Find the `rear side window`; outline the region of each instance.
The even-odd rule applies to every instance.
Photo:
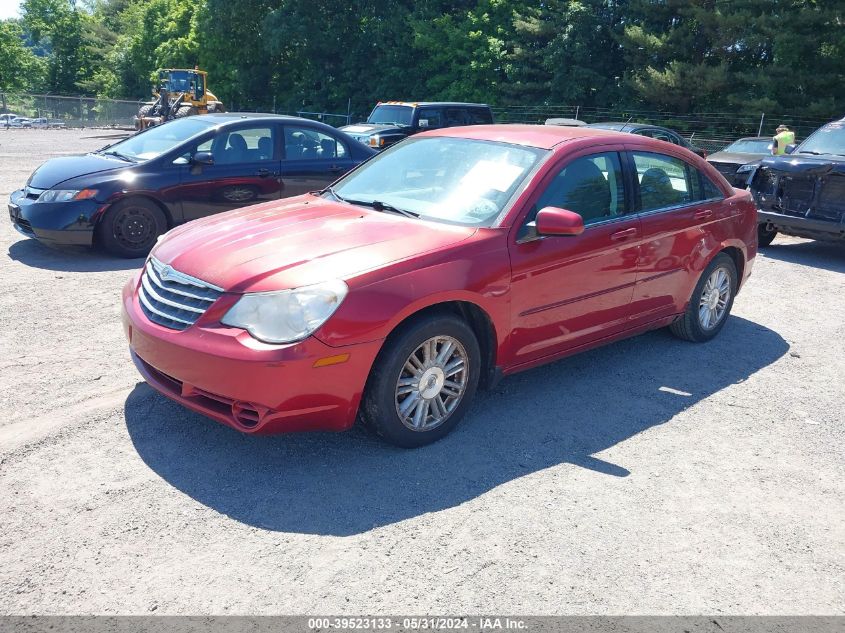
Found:
[[[703,186],[703,195],[702,199],[708,200],[711,199],[719,199],[724,198],[723,192],[711,181],[709,177],[702,173],[700,173]]]
[[[640,211],[649,211],[686,204],[696,200],[692,185],[691,170],[685,162],[677,158],[657,153],[643,152],[632,152],[633,160],[639,185]]]
[[[334,137],[306,126],[286,125],[284,129],[284,137],[285,159],[290,160],[330,160],[347,157],[347,150],[343,143]]]
[[[563,168],[545,190],[528,220],[533,220],[539,210],[548,206],[570,210],[582,216],[585,225],[617,217],[623,214],[625,209],[623,180],[619,156],[615,151],[581,157],[574,160]]]
[[[486,109],[470,109],[468,112],[470,123],[474,125],[487,124],[492,124],[493,122],[492,113]]]

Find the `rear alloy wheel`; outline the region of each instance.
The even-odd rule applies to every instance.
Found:
[[[702,274],[694,290],[685,314],[670,326],[671,331],[680,338],[695,342],[705,342],[715,337],[725,324],[731,309],[738,284],[736,267],[732,258],[724,253],[720,253],[711,262]]]
[[[472,329],[457,316],[445,314],[412,321],[393,335],[376,361],[367,384],[361,409],[364,423],[393,444],[408,448],[421,446],[440,439],[455,427],[465,413],[474,395],[480,375],[480,352],[478,343]]]
[[[758,232],[758,246],[762,248],[769,246],[777,235],[777,230],[773,229],[767,229],[766,224],[758,224],[757,234]]]
[[[150,201],[142,198],[131,198],[117,203],[108,210],[97,228],[100,244],[111,254],[126,258],[138,258],[146,256],[160,235],[168,229],[163,211]]]

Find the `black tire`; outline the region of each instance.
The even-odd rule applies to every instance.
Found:
[[[779,233],[774,229],[768,230],[764,224],[758,224],[757,232],[758,234],[758,245],[761,249],[769,246],[777,235]]]
[[[139,108],[138,114],[138,118],[142,118],[150,115],[154,107],[154,104],[145,104]]]
[[[143,198],[128,198],[117,203],[108,210],[97,227],[98,244],[111,254],[122,258],[138,258],[146,256],[160,235],[168,229],[164,213],[155,203]]]
[[[375,361],[366,385],[361,407],[361,416],[365,425],[392,444],[406,448],[419,447],[441,439],[457,425],[470,406],[479,382],[482,357],[476,336],[468,324],[457,316],[442,313],[422,316],[407,323],[391,336]],[[454,345],[456,358],[466,357],[464,375],[459,369],[456,375],[463,388],[460,396],[455,398],[454,405],[443,417],[442,421],[436,423],[435,398],[441,405],[451,397],[444,391],[438,391],[427,401],[420,389],[415,390],[417,401],[425,402],[424,424],[432,415],[433,428],[414,430],[402,420],[399,411],[404,400],[400,402],[399,385],[411,356],[427,342],[434,339],[442,342],[455,341],[460,345]],[[429,384],[429,389],[437,390],[438,386]],[[429,365],[426,373],[435,369]],[[446,389],[442,382],[439,389]],[[450,363],[443,361],[447,368]]]
[[[198,114],[198,109],[192,106],[181,106],[174,115],[174,118],[181,118],[196,115]]]
[[[226,112],[225,108],[221,102],[215,102],[211,101],[213,102],[208,102],[207,108],[209,113],[224,113]]]
[[[699,280],[694,289],[686,311],[683,316],[670,325],[670,331],[676,336],[682,339],[694,342],[705,342],[713,338],[721,331],[729,317],[738,284],[738,277],[735,263],[731,257],[725,253],[719,253],[710,263],[701,275]],[[719,270],[724,271],[728,278],[728,285],[729,295],[724,305],[724,311],[709,327],[702,323],[701,309],[708,280]]]

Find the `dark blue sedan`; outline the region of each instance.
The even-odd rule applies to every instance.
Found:
[[[23,189],[13,192],[9,204],[10,218],[19,232],[47,243],[70,245],[99,245],[118,257],[143,257],[155,243],[159,235],[178,224],[226,210],[297,195],[323,188],[376,153],[331,126],[305,119],[275,115],[225,113],[179,119],[148,129],[120,142],[84,156],[51,159],[34,172]]]

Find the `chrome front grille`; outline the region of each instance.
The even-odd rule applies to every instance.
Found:
[[[171,329],[184,330],[193,324],[222,294],[222,289],[180,272],[151,257],[148,261],[141,278],[141,286],[139,290],[139,299],[142,310],[150,321]]]

